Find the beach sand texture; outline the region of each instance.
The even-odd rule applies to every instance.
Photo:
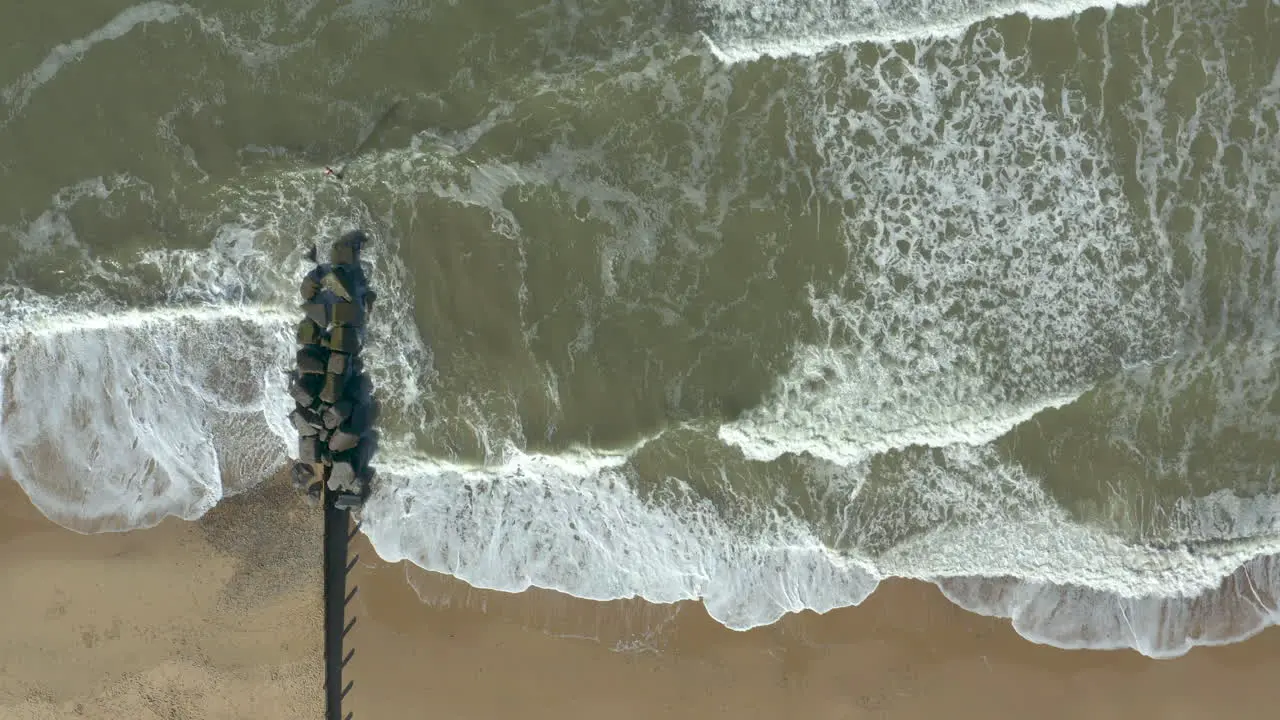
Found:
[[[865,604],[819,616],[808,612],[747,633],[732,632],[712,622],[697,604],[659,606],[638,601],[595,603],[540,590],[515,595],[470,589],[457,580],[379,561],[361,537],[355,612],[361,617],[349,638],[357,651],[348,671],[355,684],[347,708],[363,719],[527,717],[532,719],[641,718],[1125,718],[1274,718],[1280,699],[1273,677],[1280,668],[1280,633],[1271,630],[1243,644],[1194,650],[1178,660],[1152,660],[1131,652],[1066,651],[1028,643],[1003,621],[973,615],[950,604],[930,584],[887,582]],[[41,517],[11,481],[0,482],[4,522],[0,548],[0,624],[0,719],[80,718],[289,719],[322,717],[318,512],[302,503],[281,480],[224,502],[197,523],[167,521],[153,530],[86,536],[65,531]]]

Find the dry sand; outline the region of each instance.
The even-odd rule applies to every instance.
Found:
[[[471,590],[451,579],[380,562],[362,540],[355,607],[360,619],[349,637],[357,651],[348,672],[355,685],[347,706],[358,720],[521,718],[532,720],[672,718],[1035,718],[1126,718],[1272,718],[1280,716],[1280,633],[1273,630],[1238,646],[1198,649],[1178,660],[1153,661],[1130,652],[1068,652],[1027,643],[1002,622],[954,608],[929,584],[888,582],[862,606],[828,614],[792,616],[769,628],[739,634],[716,626],[697,605],[660,606],[634,601],[591,603],[544,591],[515,595]],[[87,537],[62,530],[41,517],[12,482],[0,478],[0,666],[0,719],[40,718],[240,718],[263,720],[321,718],[319,511],[305,507],[281,482],[225,502],[198,524],[168,521],[154,530]]]

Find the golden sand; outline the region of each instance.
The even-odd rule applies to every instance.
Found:
[[[346,707],[360,720],[525,718],[529,720],[705,718],[924,718],[1265,719],[1280,717],[1280,633],[1273,630],[1235,646],[1196,649],[1180,659],[1155,661],[1131,652],[1065,651],[1033,644],[1015,635],[1007,621],[979,617],[951,605],[930,584],[887,582],[863,605],[819,616],[808,612],[746,633],[724,630],[694,602],[664,607],[639,601],[589,602],[542,590],[515,595],[471,589],[452,579],[380,561],[361,538],[354,580],[361,588],[352,605],[360,619],[348,638],[356,652],[347,677],[355,682]],[[13,482],[0,478],[0,604],[0,718],[321,719],[320,510],[306,506],[283,480],[224,502],[199,523],[168,521],[153,529],[121,534],[77,535],[44,520]]]

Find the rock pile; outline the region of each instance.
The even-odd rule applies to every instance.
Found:
[[[363,232],[355,231],[345,235],[334,245],[329,263],[318,264],[302,280],[300,290],[304,317],[297,327],[296,367],[290,374],[290,392],[296,404],[290,418],[299,435],[299,458],[292,468],[293,483],[315,501],[328,489],[338,507],[349,509],[360,506],[368,495],[374,472],[370,464],[376,448],[376,404],[372,397],[372,385],[364,371],[359,354],[365,339],[365,320],[376,294],[368,288],[360,260],[360,250],[369,239]]]

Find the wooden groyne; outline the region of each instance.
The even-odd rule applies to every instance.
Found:
[[[343,713],[343,704],[353,684],[343,681],[343,672],[355,653],[345,649],[345,638],[357,620],[347,610],[358,589],[347,587],[347,577],[359,557],[349,558],[349,545],[359,528],[351,523],[350,512],[360,507],[368,496],[374,476],[371,461],[378,441],[375,429],[377,409],[368,375],[364,373],[360,353],[365,341],[365,321],[375,299],[360,262],[360,252],[369,238],[355,230],[334,243],[329,263],[318,263],[303,279],[300,288],[304,318],[298,324],[296,366],[290,377],[290,392],[296,404],[290,418],[298,433],[298,459],[292,470],[294,485],[324,506],[323,544],[325,691],[327,720],[352,720],[353,713]]]

